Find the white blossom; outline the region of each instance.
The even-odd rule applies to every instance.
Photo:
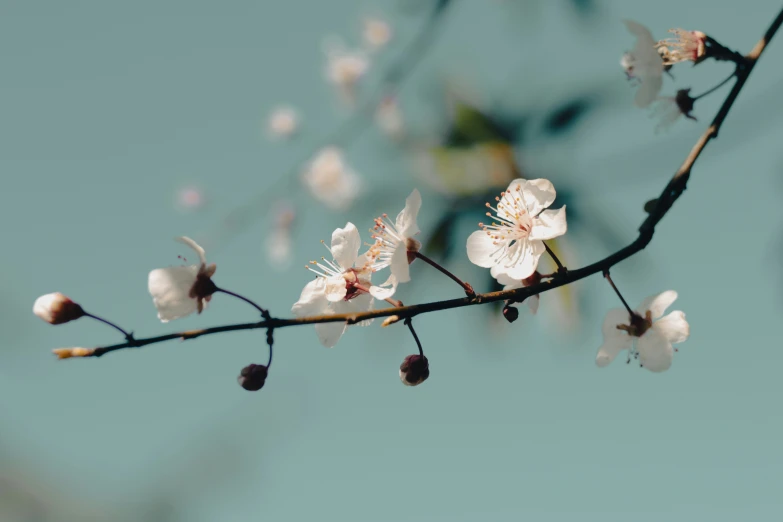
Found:
[[[657,45],[661,48],[667,48],[663,56],[663,61],[665,65],[671,65],[685,61],[692,61],[696,63],[700,62],[706,55],[706,34],[699,31],[687,31],[679,28],[669,30],[669,32],[674,34],[676,38],[671,38],[660,41]]]
[[[349,50],[337,39],[325,42],[325,51],[327,60],[325,72],[327,80],[337,88],[345,101],[352,103],[355,99],[355,90],[359,82],[369,70],[370,62],[365,52],[361,50]]]
[[[294,108],[287,106],[280,106],[273,110],[268,120],[267,126],[269,134],[274,137],[285,138],[290,138],[297,132],[299,125],[300,118],[297,112]]]
[[[636,93],[634,102],[637,107],[643,108],[648,106],[657,98],[663,83],[664,62],[650,31],[639,23],[629,20],[624,21],[627,28],[637,39],[633,50],[624,54],[620,62],[629,78],[639,84]]]
[[[547,179],[526,180],[521,178],[512,181],[507,190],[496,197],[497,206],[485,205],[495,213],[486,212],[494,221],[489,225],[478,223],[483,230],[472,233],[467,240],[467,251],[470,261],[479,266],[487,268],[495,267],[496,273],[505,272],[510,278],[520,280],[531,276],[536,270],[540,256],[546,251],[543,241],[563,235],[567,230],[565,206],[557,210],[546,210],[554,201],[556,194],[554,187]]]
[[[388,44],[392,37],[392,31],[390,25],[385,21],[378,18],[365,18],[363,22],[363,40],[370,50],[377,50]]]
[[[298,301],[292,306],[292,313],[298,317],[362,312],[371,310],[375,304],[373,298],[368,292],[371,282],[373,257],[367,253],[359,255],[358,251],[361,245],[361,239],[357,229],[350,221],[343,229],[337,228],[332,235],[331,247],[327,247],[333,259],[329,260],[322,258],[322,262],[311,261],[311,266],[306,267],[316,274],[316,278],[306,284]],[[321,343],[327,347],[334,347],[347,328],[346,322],[315,323],[315,329]],[[360,325],[368,324],[372,321],[366,321]]]
[[[378,106],[375,113],[375,121],[381,131],[389,137],[394,139],[398,139],[403,135],[405,126],[402,113],[397,102],[396,97],[389,96],[384,98]]]
[[[362,180],[345,162],[342,151],[335,147],[327,147],[320,150],[307,167],[303,175],[302,179],[312,196],[334,210],[345,211],[350,207],[361,192],[362,186]]]
[[[413,237],[421,232],[417,224],[417,218],[422,202],[421,196],[418,190],[414,189],[407,199],[404,209],[397,215],[396,219],[393,223],[386,213],[376,219],[372,237],[377,241],[371,249],[371,253],[374,258],[373,271],[377,271],[390,266],[391,273],[386,282],[379,286],[372,286],[369,291],[377,299],[387,299],[393,295],[398,284],[410,281],[410,273],[409,264],[415,259],[415,255],[421,247],[421,243]]]
[[[186,317],[194,312],[201,313],[205,308],[216,288],[211,279],[217,269],[215,264],[207,264],[204,249],[191,239],[187,237],[180,237],[176,240],[187,245],[195,251],[200,261],[199,265],[177,266],[152,270],[149,274],[148,281],[148,288],[158,312],[158,318],[164,323],[176,319]]]
[[[672,345],[684,342],[689,337],[689,326],[682,311],[674,311],[663,317],[664,312],[677,299],[677,292],[670,290],[657,295],[647,297],[631,316],[625,308],[612,309],[607,314],[602,327],[604,342],[597,352],[596,363],[599,367],[607,366],[622,350],[629,350],[629,361],[632,356],[638,358],[641,366],[653,372],[661,372],[667,370],[672,364],[674,349]]]

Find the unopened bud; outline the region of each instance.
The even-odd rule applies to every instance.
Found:
[[[404,360],[400,367],[399,373],[400,379],[405,386],[415,386],[420,384],[426,380],[429,376],[429,372],[428,361],[425,355],[409,355]]]
[[[504,305],[503,312],[502,311],[504,317],[509,323],[513,323],[517,320],[519,316],[519,312],[517,308],[513,306],[508,305]]]
[[[268,373],[268,368],[263,365],[250,364],[242,369],[240,374],[237,379],[239,384],[246,390],[251,391],[258,391],[264,386]]]
[[[82,317],[85,313],[81,306],[74,302],[69,298],[61,293],[55,293],[47,294],[36,299],[33,309],[34,314],[43,320],[51,324],[62,324]]]
[[[93,355],[95,349],[81,348],[62,348],[58,349],[54,349],[53,352],[59,359],[65,359],[75,357],[87,357]]]
[[[400,321],[401,317],[397,315],[393,315],[391,316],[390,316],[382,322],[381,327],[386,327],[390,325]]]
[[[688,88],[678,90],[675,97],[675,101],[677,105],[680,112],[686,117],[693,120],[697,119],[691,114],[694,108],[695,99],[690,96],[689,93],[692,89]]]

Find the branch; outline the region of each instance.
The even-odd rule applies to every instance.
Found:
[[[699,139],[683,163],[663,190],[649,211],[649,215],[639,227],[639,235],[633,242],[614,253],[594,263],[579,269],[559,272],[558,277],[530,286],[511,290],[486,293],[464,298],[406,306],[394,307],[360,313],[323,315],[289,319],[271,318],[257,322],[235,324],[196,330],[185,331],[103,347],[96,348],[84,355],[97,357],[110,352],[126,348],[135,348],[175,339],[188,340],[203,336],[225,332],[265,328],[276,329],[291,326],[333,322],[344,322],[351,324],[382,317],[396,316],[410,324],[410,319],[421,314],[506,300],[520,302],[528,298],[580,280],[592,275],[606,272],[615,265],[644,249],[652,240],[656,226],[684,192],[693,166],[708,143],[717,136],[724,121],[762,53],[783,22],[783,10],[781,10],[764,35],[749,54],[737,61],[736,82],[708,128]]]

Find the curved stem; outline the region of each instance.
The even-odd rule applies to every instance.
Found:
[[[417,251],[415,255],[418,258],[432,266],[461,286],[469,297],[477,295],[471,285],[463,281],[445,268],[433,260],[421,253]]]
[[[129,340],[133,339],[133,335],[114,323],[98,316],[94,315],[90,313],[84,312],[84,316],[88,317],[105,324],[115,329],[123,334],[125,338]]]
[[[552,250],[546,243],[545,241],[542,241],[545,247],[546,251],[555,263],[557,265],[558,273],[566,271],[566,269]]]
[[[424,356],[422,345],[418,336],[412,324],[412,318],[407,318],[404,322],[408,327],[410,331],[413,336],[418,348],[420,356]]]
[[[614,290],[617,295],[626,309],[632,317],[637,314],[630,308],[626,301],[616,286],[612,279],[608,270],[605,270],[603,274],[605,279],[606,279]]]
[[[220,288],[216,288],[216,292],[220,292],[231,296],[241,300],[249,304],[258,310],[265,319],[269,319],[269,314],[268,310],[260,306],[250,299],[236,293]]]
[[[732,79],[736,77],[736,71],[729,76],[718,84],[701,94],[697,96],[692,97],[693,101],[698,100],[708,95],[722,87]]]

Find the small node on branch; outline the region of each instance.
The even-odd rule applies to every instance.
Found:
[[[381,325],[382,327],[386,327],[398,322],[402,319],[400,316],[396,315],[392,315],[384,320]]]
[[[407,386],[416,386],[424,382],[429,377],[429,373],[428,359],[423,355],[414,354],[406,357],[400,367],[399,374],[401,382]]]
[[[57,349],[54,349],[53,352],[59,359],[65,359],[75,357],[88,357],[94,354],[95,349],[81,348],[61,348]]]
[[[268,374],[268,370],[267,366],[254,364],[250,364],[242,369],[240,374],[237,379],[241,387],[248,391],[259,391],[264,385]]]
[[[658,198],[655,198],[650,200],[645,203],[643,208],[646,213],[651,214],[655,208],[658,202]]]

